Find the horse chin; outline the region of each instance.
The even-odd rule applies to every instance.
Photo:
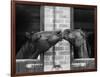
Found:
[[[63,39],[67,41],[68,41],[69,38],[64,36]]]

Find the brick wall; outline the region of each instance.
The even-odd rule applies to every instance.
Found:
[[[68,41],[63,40],[61,41],[54,46],[56,47],[53,47],[45,53],[44,54],[44,71],[53,71],[53,69],[55,69],[56,71],[58,70],[70,70],[70,43],[69,45]],[[44,6],[44,30],[46,31],[61,30],[63,31],[65,29],[70,29],[70,8],[68,7],[59,7],[55,6],[57,7],[51,6]],[[57,68],[57,70],[56,69],[53,67],[55,66],[59,66],[59,69]]]

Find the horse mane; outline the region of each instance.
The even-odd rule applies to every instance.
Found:
[[[25,42],[19,50],[16,56],[17,59],[27,59],[31,56],[33,56],[31,55],[35,52],[35,48],[36,49],[34,44],[31,42],[27,40],[26,43]]]

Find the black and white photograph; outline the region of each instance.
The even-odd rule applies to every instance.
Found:
[[[85,70],[89,70],[96,69],[96,47],[95,49],[96,43],[96,39],[95,18],[95,8],[97,7],[84,7],[64,6],[58,6],[44,4],[43,6],[40,2],[40,4],[32,4],[26,3],[26,5],[23,1],[23,3],[16,3],[15,6],[15,31],[15,45],[16,69],[16,73],[26,73],[33,72],[31,73],[45,72],[64,71],[69,71]]]

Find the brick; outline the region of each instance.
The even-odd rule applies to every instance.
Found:
[[[45,60],[44,58],[45,61],[43,62],[48,61],[52,61],[52,56],[54,55],[50,56],[52,55],[48,55],[44,56]]]
[[[61,66],[63,66],[64,71],[66,69],[70,69],[70,45],[68,41],[63,40],[62,42],[58,42],[55,46],[55,50],[56,54],[51,53],[49,53],[54,51],[50,50],[50,52],[46,51],[48,52],[43,55],[50,57],[49,58],[45,57],[44,60],[46,61],[43,61],[47,64],[44,64],[44,69],[45,71],[49,71],[52,70],[53,63],[52,65],[53,57],[54,54],[55,56],[55,63],[57,64],[61,64]],[[56,16],[55,21],[55,30],[62,30],[63,31],[65,29],[70,29],[70,8],[68,7],[57,7],[59,6],[55,7],[55,18]],[[54,7],[48,6],[46,6],[45,9],[45,24],[44,22],[45,27],[45,31],[51,31],[49,30],[53,31],[54,30],[53,25],[54,27],[54,19],[53,15],[54,17],[53,10],[54,12]],[[52,55],[52,59],[51,56],[48,55]],[[60,63],[62,62],[63,64]],[[68,68],[65,68],[66,67]]]

